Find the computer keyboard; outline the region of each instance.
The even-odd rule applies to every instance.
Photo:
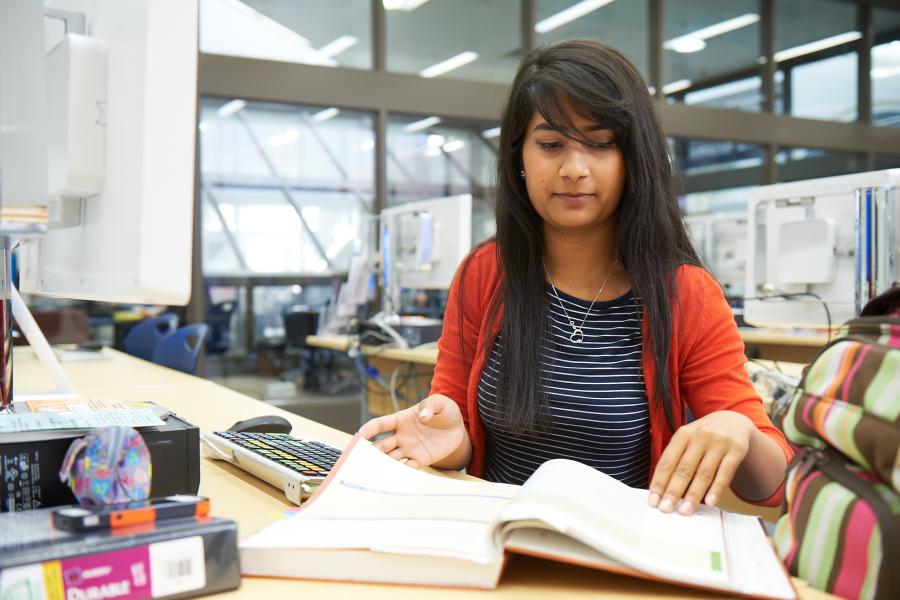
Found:
[[[298,505],[313,492],[331,470],[342,452],[339,448],[314,440],[294,437],[287,434],[219,431],[204,435],[202,439],[208,451],[207,455],[217,459],[225,460],[283,490],[288,500]]]

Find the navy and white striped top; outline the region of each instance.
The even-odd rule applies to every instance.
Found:
[[[547,311],[552,340],[541,343],[541,370],[549,397],[550,413],[547,430],[539,433],[519,435],[510,432],[496,407],[496,382],[500,351],[499,336],[483,369],[477,395],[478,409],[486,431],[485,478],[492,481],[521,484],[545,461],[555,458],[569,458],[591,466],[633,487],[647,487],[649,479],[649,414],[643,374],[641,317],[631,292],[615,300],[595,303],[583,326],[584,340],[580,345],[571,342],[572,327],[550,287],[546,286]],[[559,291],[559,297],[576,325],[580,325],[591,303]]]

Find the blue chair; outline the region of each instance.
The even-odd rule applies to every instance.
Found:
[[[173,313],[164,313],[155,317],[143,320],[129,330],[122,342],[124,351],[129,354],[148,361],[152,360],[154,351],[159,343],[163,338],[176,330],[178,323],[178,317]]]
[[[191,374],[195,374],[199,355],[209,331],[209,327],[203,322],[182,327],[165,337],[158,345],[153,354],[152,361],[157,364]]]

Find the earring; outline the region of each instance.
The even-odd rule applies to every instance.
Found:
[[[525,178],[525,172],[526,171],[522,170],[520,172],[521,177]]]

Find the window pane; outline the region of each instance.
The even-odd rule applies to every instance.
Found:
[[[419,74],[425,77],[443,77],[507,83],[511,81],[519,62],[521,53],[520,32],[520,5],[519,1],[501,0],[384,0],[386,36],[387,67],[390,71]]]
[[[341,0],[340,10],[336,9],[334,3],[317,0],[200,0],[200,52],[300,63],[372,69],[371,36],[371,0]]]
[[[427,118],[401,115],[391,115],[388,122],[387,163],[388,205],[397,205],[412,201],[469,193],[473,195],[473,220],[472,241],[476,243],[492,235],[495,231],[493,212],[493,184],[496,160],[496,137],[499,132],[495,124],[464,122],[431,117]]]
[[[881,155],[876,155],[875,160],[875,170],[900,168],[900,155],[891,155],[883,154]]]
[[[617,48],[627,55],[640,70],[645,79],[648,80],[648,21],[647,2],[636,1],[603,3],[590,3],[574,0],[537,0],[536,5],[537,21],[535,25],[536,40],[539,45],[567,39],[582,38],[596,40]],[[593,5],[597,7],[583,14],[578,8],[589,7]]]
[[[746,258],[746,207],[750,192],[754,186],[764,183],[764,147],[741,142],[675,138],[668,141],[680,176],[681,190],[680,201],[694,245],[703,261],[722,285],[728,298],[739,298],[743,295]]]
[[[844,122],[854,121],[857,117],[857,45],[861,35],[856,26],[856,8],[854,3],[841,0],[794,0],[776,3],[776,31],[775,60],[781,73],[779,88],[781,110],[794,116]]]
[[[873,23],[875,30],[875,38],[871,54],[872,70],[872,108],[873,124],[880,126],[900,127],[900,11],[873,8]]]
[[[669,141],[680,177],[681,192],[684,196],[682,202],[696,194],[738,187],[758,185],[764,183],[764,167],[765,150],[762,146],[740,142],[675,138]],[[708,207],[704,206],[696,209],[704,212]],[[688,212],[694,212],[687,203]],[[730,210],[734,207],[721,207]]]
[[[201,172],[203,192],[203,268],[205,274],[255,273],[324,273],[345,271],[360,239],[365,219],[372,212],[374,167],[373,119],[369,113],[341,109],[206,99],[201,103]]]
[[[734,0],[727,2],[715,0],[667,0],[665,13],[664,47],[664,92],[674,101],[760,112],[762,104],[761,80],[758,75],[759,67],[757,62],[760,36],[758,0]]]
[[[859,172],[864,170],[865,159],[861,154],[834,152],[819,149],[797,148],[779,148],[774,159],[778,165],[778,181],[783,182],[803,180]]]

